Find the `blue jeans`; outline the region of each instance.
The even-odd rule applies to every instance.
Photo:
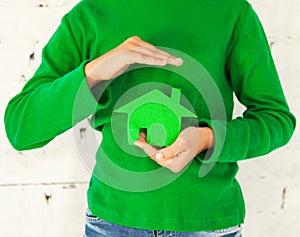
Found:
[[[212,231],[190,232],[177,232],[167,231],[147,230],[139,229],[117,225],[118,224],[111,223],[97,217],[93,216],[91,212],[88,209],[86,215],[86,220],[85,233],[84,237],[242,237],[242,232],[241,226],[237,226],[221,230]]]

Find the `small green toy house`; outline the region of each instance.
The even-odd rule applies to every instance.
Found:
[[[183,117],[197,118],[197,116],[189,110],[180,104],[181,93],[180,89],[172,88],[171,98],[159,90],[155,89],[135,99],[115,110],[116,113],[127,113],[128,117],[128,135],[129,133],[128,141],[131,145],[135,140],[139,140],[139,133],[142,131],[146,132],[147,136],[147,142],[152,145],[157,146],[167,146],[173,143],[178,136],[181,130],[181,122]]]

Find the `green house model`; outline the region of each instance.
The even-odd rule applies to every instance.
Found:
[[[172,88],[171,98],[159,90],[155,89],[141,96],[118,108],[113,112],[120,113],[126,113],[128,116],[128,135],[129,133],[128,141],[131,145],[135,140],[139,140],[139,133],[142,131],[146,132],[147,136],[147,142],[152,145],[157,146],[167,146],[173,143],[178,136],[181,130],[182,121],[182,117],[197,118],[197,116],[189,110],[180,104],[181,93],[180,89]]]

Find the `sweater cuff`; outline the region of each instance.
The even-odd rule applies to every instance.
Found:
[[[84,69],[86,64],[92,60],[84,60],[81,65],[72,72],[72,78],[75,78],[74,84],[77,84],[78,88],[78,91],[74,100],[73,115],[73,124],[98,111],[104,109],[108,107],[111,101],[111,92],[110,88],[106,88],[108,83],[105,81],[100,83],[92,89],[90,89],[85,76],[85,71]]]
[[[213,130],[214,136],[214,146],[208,149],[196,156],[197,160],[204,164],[209,164],[213,163],[218,162],[221,156],[221,153],[223,149],[225,143],[226,129],[226,121],[216,120],[201,119],[199,122],[199,127],[209,127]]]

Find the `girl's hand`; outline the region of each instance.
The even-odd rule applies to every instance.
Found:
[[[146,142],[146,135],[143,133],[140,134],[140,140],[135,141],[135,145],[139,147],[144,150],[147,155],[159,164],[169,169],[173,172],[179,172],[198,154],[202,151],[213,146],[214,142],[214,137],[213,132],[210,128],[206,127],[188,127],[181,132],[178,137],[173,144],[160,150],[157,149]]]
[[[85,65],[85,73],[88,84],[90,88],[94,87],[98,82],[105,80],[109,80],[114,78],[122,74],[130,65],[135,63],[160,66],[164,66],[168,64],[179,66],[183,63],[182,59],[173,56],[165,52],[142,40],[138,36],[134,36],[129,38],[121,44],[115,48]]]

